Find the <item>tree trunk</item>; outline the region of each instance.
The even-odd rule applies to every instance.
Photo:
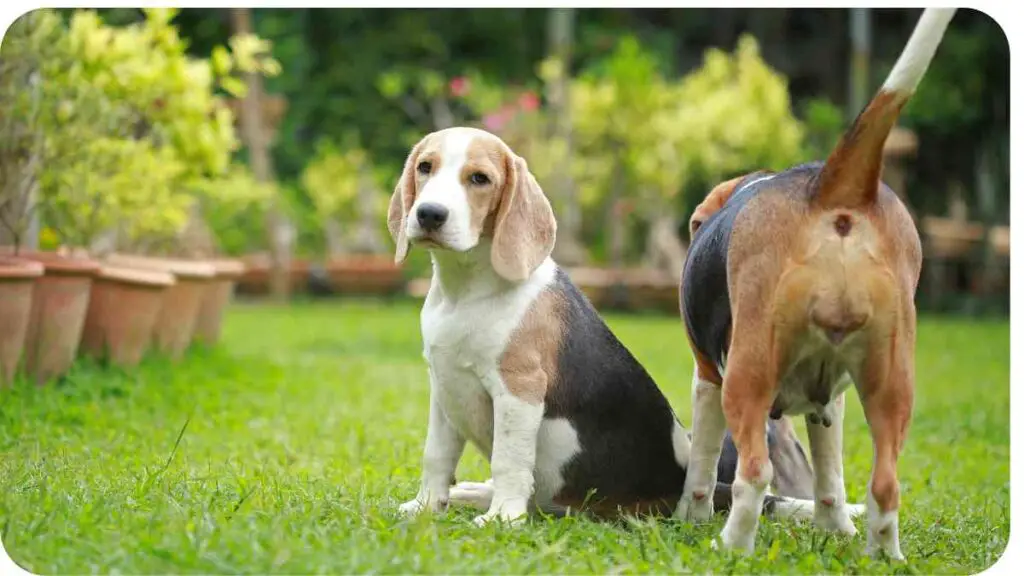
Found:
[[[443,94],[432,99],[430,104],[432,117],[435,130],[442,130],[452,127],[455,123],[455,118]]]
[[[43,149],[43,133],[38,121],[40,110],[40,92],[42,79],[37,69],[38,62],[27,63],[27,68],[20,70],[14,67],[22,62],[15,62],[11,69],[0,69],[0,74],[14,75],[14,82],[23,82],[31,91],[32,107],[27,115],[4,119],[5,134],[0,135],[7,141],[0,143],[0,222],[0,246],[11,245],[17,250],[37,250],[40,227],[37,205],[39,190],[39,172]],[[23,18],[30,19],[35,17],[30,13]]]
[[[978,210],[985,228],[985,234],[981,262],[981,272],[979,282],[979,291],[982,299],[987,300],[992,297],[999,272],[998,256],[992,243],[991,236],[992,229],[997,223],[997,193],[995,179],[996,160],[995,142],[993,138],[989,138],[981,143],[978,160],[975,164],[975,178],[977,194]]]
[[[557,79],[548,86],[549,105],[551,112],[550,136],[563,145],[567,159],[573,158],[573,150],[570,82],[573,36],[574,12],[573,8],[554,8],[548,10],[549,54],[556,59],[560,67]],[[571,169],[559,171],[552,180],[555,187],[552,195],[559,213],[558,230],[554,252],[555,259],[560,263],[569,266],[582,265],[586,259],[586,252],[580,241],[582,214]]]
[[[344,235],[341,227],[336,220],[329,218],[324,221],[324,232],[327,251],[330,258],[333,259],[341,257],[347,252],[344,240]]]
[[[605,229],[608,234],[607,244],[608,259],[613,268],[618,269],[624,267],[627,237],[626,220],[624,205],[625,168],[620,154],[617,149],[613,155],[615,164],[611,178],[609,195],[607,208]]]
[[[194,201],[190,209],[188,219],[184,228],[179,235],[177,245],[172,249],[180,256],[188,258],[208,258],[213,257],[217,250],[215,238],[203,215],[202,206],[198,201]]]
[[[668,273],[677,278],[681,275],[685,259],[686,249],[679,237],[677,229],[677,219],[674,209],[666,203],[658,202],[651,202],[652,206],[656,208],[649,214],[648,219],[650,226],[648,233],[645,260],[648,266]]]
[[[867,103],[869,93],[870,75],[870,55],[871,31],[870,8],[850,8],[850,16],[851,60],[849,85],[848,114],[850,119],[855,118]]]
[[[274,178],[268,143],[263,130],[261,101],[264,95],[263,90],[262,77],[256,73],[246,74],[248,89],[242,107],[241,121],[244,139],[249,151],[250,164],[256,179],[261,182],[269,182]],[[287,300],[290,294],[290,280],[291,250],[294,234],[286,217],[280,207],[280,198],[276,196],[270,199],[267,216],[267,237],[270,249],[271,261],[270,288],[271,295],[274,299]],[[251,9],[246,8],[231,8],[231,14],[235,34],[253,34]]]
[[[357,199],[358,204],[359,220],[352,243],[354,250],[361,253],[378,254],[385,252],[385,242],[383,237],[381,219],[378,215],[376,208],[378,200],[381,196],[371,174],[365,171],[360,176],[360,182]]]

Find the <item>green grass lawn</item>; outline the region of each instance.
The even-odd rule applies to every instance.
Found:
[[[919,328],[915,417],[900,465],[902,486],[901,538],[908,565],[869,562],[861,556],[865,537],[827,537],[804,523],[763,521],[754,557],[717,553],[708,547],[725,519],[719,515],[710,526],[691,527],[669,519],[596,522],[580,518],[536,518],[517,528],[473,527],[474,510],[454,509],[442,517],[401,520],[395,506],[415,495],[427,415],[428,385],[421,349],[417,308],[412,302],[393,305],[349,302],[281,307],[238,305],[230,313],[223,342],[216,350],[196,350],[178,366],[153,358],[131,374],[81,365],[61,385],[37,389],[24,384],[0,392],[0,526],[6,552],[22,566],[36,573],[120,572],[125,573],[308,573],[733,572],[883,572],[976,573],[994,563],[1006,546],[1009,532],[1009,324],[923,319]],[[687,426],[689,422],[690,358],[678,318],[608,316],[612,328],[654,376]],[[872,451],[860,407],[851,392],[846,423],[846,482],[851,501],[863,501]],[[471,448],[458,469],[460,479],[487,479],[487,463]]]

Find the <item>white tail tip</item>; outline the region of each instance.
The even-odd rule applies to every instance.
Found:
[[[892,92],[913,93],[924,75],[949,24],[957,9],[953,8],[929,8],[925,9],[905,47],[882,88],[883,91]]]
[[[813,500],[792,499],[786,498],[777,502],[776,506],[772,514],[773,518],[783,518],[801,520],[813,520],[815,507]],[[846,508],[851,518],[861,517],[867,510],[863,504],[846,504]]]

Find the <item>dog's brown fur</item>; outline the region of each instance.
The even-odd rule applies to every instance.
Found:
[[[535,404],[543,402],[553,386],[558,382],[558,353],[566,336],[563,311],[566,304],[560,293],[553,291],[545,291],[538,296],[513,334],[510,341],[500,359],[499,367],[503,380],[511,393],[523,400]]]

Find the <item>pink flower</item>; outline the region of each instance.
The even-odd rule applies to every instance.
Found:
[[[523,110],[530,111],[534,111],[538,109],[540,104],[540,99],[533,91],[528,91],[521,94],[519,98],[519,105]]]
[[[489,130],[493,132],[499,131],[510,121],[511,121],[516,113],[515,107],[510,105],[505,105],[496,112],[485,115],[483,119],[484,126]]]
[[[452,79],[449,86],[450,91],[453,96],[460,97],[467,95],[470,91],[470,82],[465,76],[460,76]]]
[[[496,132],[502,129],[505,124],[505,120],[498,114],[489,114],[483,117],[483,127],[493,132]]]
[[[483,121],[484,126],[491,132],[498,132],[504,125],[507,121],[507,118],[503,117],[500,113],[492,113],[484,116]]]

